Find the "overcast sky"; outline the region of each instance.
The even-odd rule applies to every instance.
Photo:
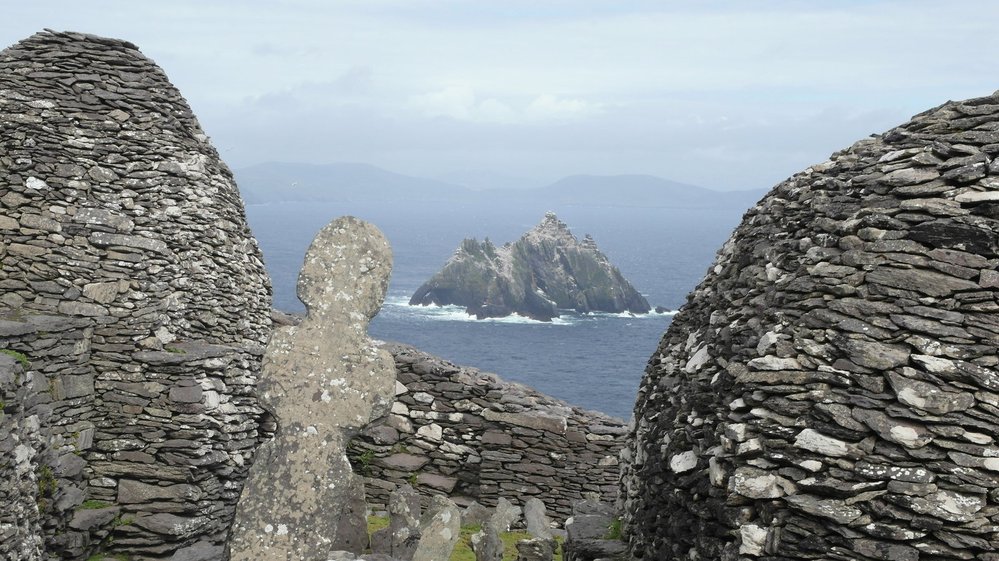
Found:
[[[999,87],[999,3],[991,0],[799,1],[451,0],[311,0],[29,1],[7,2],[0,26],[0,42],[7,46],[42,29],[73,30],[129,39],[164,69],[191,105],[226,161],[235,168],[266,161],[365,162],[403,173],[440,177],[456,171],[482,171],[540,184],[570,174],[644,173],[720,189],[765,188],[869,134],[880,132],[946,100],[988,95]]]

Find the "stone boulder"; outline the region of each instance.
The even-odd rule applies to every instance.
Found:
[[[301,324],[283,327],[275,331],[265,353],[259,398],[279,425],[274,440],[262,445],[239,502],[230,542],[232,560],[322,560],[333,550],[361,553],[368,545],[363,481],[353,473],[345,454],[347,442],[366,425],[389,412],[394,393],[395,373],[392,357],[367,338],[367,323],[378,311],[384,298],[391,267],[391,253],[387,241],[375,227],[351,217],[336,219],[320,231],[307,252],[298,283],[298,295],[309,311]]]
[[[644,559],[962,559],[995,559],[999,544],[999,473],[999,355],[999,95],[939,106],[888,132],[864,140],[778,185],[748,213],[669,328],[649,364],[638,395],[629,446],[623,453],[622,495],[632,552]]]
[[[551,522],[547,515],[547,511],[543,501],[535,497],[526,500],[523,509],[524,520],[528,531],[531,535],[537,538],[552,538]]]

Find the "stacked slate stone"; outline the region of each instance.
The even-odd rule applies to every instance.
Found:
[[[108,536],[109,529],[93,522],[106,516],[108,524],[117,514],[114,507],[80,509],[88,484],[85,476],[83,454],[92,449],[95,431],[94,390],[94,369],[89,364],[90,342],[86,333],[91,323],[86,319],[61,316],[28,315],[11,320],[0,319],[0,358],[17,367],[13,371],[0,368],[0,383],[5,412],[0,419],[0,464],[12,469],[11,478],[0,478],[0,505],[18,521],[0,531],[0,535],[6,535],[6,530],[16,530],[15,535],[4,538],[4,544],[31,544],[32,551],[47,535],[50,547],[71,556],[80,555],[92,541],[100,541]],[[38,520],[38,533],[23,524],[30,520]],[[34,559],[28,555],[14,555],[18,559]],[[38,553],[44,551],[44,545],[38,545]],[[89,507],[105,507],[90,502]]]
[[[583,500],[573,504],[573,515],[566,523],[566,540],[563,546],[564,561],[605,561],[630,559],[627,555],[627,544],[621,540],[620,529],[621,522],[613,505],[593,500]]]
[[[634,432],[623,456],[623,496],[632,551],[643,559],[733,559],[741,556],[768,559],[999,559],[999,270],[999,95],[939,106],[884,134],[862,141],[782,183],[748,213],[671,326],[649,364],[636,404]]]
[[[36,397],[32,381],[26,374],[24,366],[15,357],[0,353],[0,459],[0,505],[4,505],[0,512],[0,559],[38,559],[42,551],[42,531],[39,511],[35,456],[44,446],[36,416],[32,417],[28,403]]]
[[[385,346],[395,359],[398,382],[392,412],[382,424],[372,426],[354,440],[349,453],[356,473],[364,474],[369,503],[376,508],[384,508],[391,490],[409,481],[423,494],[445,494],[464,507],[474,500],[493,507],[501,496],[523,501],[533,496],[543,500],[552,516],[561,522],[571,513],[571,504],[587,493],[597,493],[611,502],[617,498],[618,458],[626,428],[623,421],[595,412],[576,408],[520,384],[509,383],[492,374],[458,366],[405,345],[391,344]]]
[[[22,353],[29,362],[25,376],[37,397],[23,402],[17,410],[37,424],[44,441],[33,444],[35,496],[47,554],[80,559],[114,541],[113,550],[142,557],[175,556],[182,559],[219,553],[253,452],[265,434],[261,430],[262,411],[253,395],[263,346],[269,334],[270,289],[257,247],[246,225],[243,207],[230,173],[202,131],[187,104],[160,69],[128,42],[74,33],[43,32],[0,52],[0,317],[0,348]],[[17,540],[34,540],[28,530]]]

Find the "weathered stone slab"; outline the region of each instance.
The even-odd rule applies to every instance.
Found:
[[[299,280],[298,293],[309,313],[299,325],[276,329],[265,354],[263,376],[260,383],[261,401],[279,424],[274,440],[262,447],[240,500],[230,542],[233,561],[263,559],[286,560],[321,559],[334,550],[361,552],[368,546],[362,480],[354,475],[344,453],[347,441],[371,421],[388,413],[394,395],[395,379],[392,357],[372,344],[366,333],[368,321],[377,313],[386,292],[392,257],[386,240],[374,227],[352,217],[335,219],[320,232],[308,250]]]
[[[119,234],[103,232],[94,232],[88,238],[90,242],[99,247],[110,246],[118,246],[155,252],[163,254],[168,254],[168,247],[164,241],[144,236]]]
[[[487,420],[501,422],[535,429],[562,435],[566,434],[567,426],[567,422],[565,417],[560,417],[497,412],[492,410],[484,410],[483,417]]]
[[[420,497],[410,485],[404,485],[390,495],[389,511],[390,519],[389,526],[375,533],[372,537],[371,549],[375,553],[386,554],[401,560],[411,560],[419,543],[421,534],[421,504]]]
[[[547,515],[547,510],[543,501],[533,496],[525,501],[523,509],[524,517],[528,532],[534,537],[546,539],[552,537],[551,526],[551,522]]]
[[[200,489],[188,484],[179,484],[166,486],[152,485],[129,479],[119,480],[118,487],[117,502],[121,504],[142,503],[153,502],[157,500],[170,500],[182,502],[187,501],[197,501],[202,493]]]
[[[455,546],[459,540],[461,528],[460,511],[456,505],[449,499],[436,494],[432,499],[426,515],[421,525],[421,536],[411,561],[436,561],[449,559]]]

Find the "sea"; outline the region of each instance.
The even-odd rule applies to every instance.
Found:
[[[386,236],[393,247],[394,267],[385,303],[368,331],[373,338],[405,343],[458,364],[495,373],[507,380],[519,382],[575,405],[627,419],[631,416],[637,390],[647,363],[675,313],[712,264],[716,252],[738,224],[745,209],[731,207],[682,209],[605,205],[541,209],[515,202],[454,204],[407,202],[286,202],[247,205],[248,222],[260,244],[274,287],[274,307],[287,312],[305,312],[295,293],[296,279],[309,243],[322,227],[339,216],[351,215],[375,224]],[[513,241],[540,222],[547,210],[554,211],[579,239],[586,233],[654,307],[660,306],[670,311],[640,315],[599,313],[582,315],[568,310],[552,322],[540,322],[517,316],[476,321],[459,307],[428,307],[407,305],[414,291],[440,269],[465,237],[489,238],[498,245]]]

